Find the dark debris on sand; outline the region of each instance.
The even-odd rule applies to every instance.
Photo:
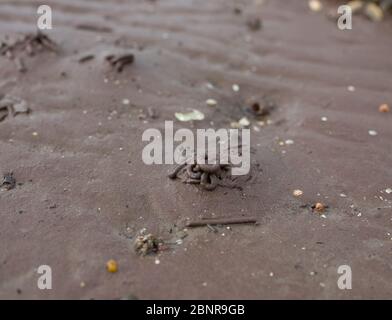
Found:
[[[189,184],[193,184],[200,185],[204,190],[211,191],[215,190],[219,186],[231,188],[243,189],[235,184],[223,181],[231,176],[229,172],[231,165],[229,164],[221,164],[217,160],[215,164],[209,164],[207,156],[205,156],[205,161],[199,161],[197,160],[192,163],[184,163],[177,166],[173,172],[167,176],[171,179],[177,179],[182,173],[183,182]]]
[[[10,190],[15,188],[16,184],[16,180],[13,175],[13,172],[9,172],[9,173],[4,174],[2,182],[0,186],[1,189],[6,190]]]
[[[24,35],[20,38],[6,37],[6,40],[0,40],[0,56],[4,56],[9,59],[14,61],[14,65],[15,64],[18,71],[23,73],[27,71],[22,55],[33,56],[43,51],[58,52],[58,47],[56,43],[52,40],[45,34],[40,31],[35,32],[37,33],[31,33]]]
[[[146,234],[148,235],[141,235],[136,238],[134,245],[135,252],[140,255],[143,256],[153,253],[157,253],[160,249],[163,243],[163,241],[157,238],[151,234]]]
[[[30,111],[29,107],[28,107],[26,102],[22,99],[8,95],[4,95],[0,94],[0,122],[1,122],[11,115],[14,117],[18,115],[19,114],[28,114]]]
[[[118,72],[122,72],[125,67],[126,66],[132,64],[134,61],[134,57],[133,53],[127,52],[123,53],[115,54],[108,54],[105,58],[114,69]]]

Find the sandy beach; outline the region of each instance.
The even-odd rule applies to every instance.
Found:
[[[66,0],[46,1],[53,11],[53,29],[37,34],[37,9],[40,1],[0,1],[0,40],[4,53],[0,57],[0,100],[14,107],[0,109],[0,174],[14,173],[15,187],[0,192],[0,299],[384,299],[390,299],[392,292],[392,113],[379,111],[380,104],[392,105],[392,17],[374,23],[362,15],[354,15],[353,30],[339,30],[328,12],[336,9],[337,1],[325,1],[321,12],[310,11],[307,1],[241,1],[225,0],[203,1],[158,0],[154,1],[98,0]],[[245,116],[251,133],[251,170],[248,178],[239,181],[240,189],[219,187],[211,191],[167,177],[173,165],[146,165],[142,160],[142,134],[148,127],[163,130],[165,121],[174,121],[175,128],[229,128]],[[150,233],[162,240],[165,245],[155,253],[140,257],[134,250],[134,241],[140,233]],[[255,217],[258,223],[188,227],[189,222],[207,219],[234,219]],[[53,287],[50,291],[37,289],[37,267],[48,264],[52,269]],[[352,274],[352,290],[340,290],[337,284],[340,265],[350,265]],[[274,105],[262,118],[252,116],[246,108],[249,99]],[[175,116],[193,109],[203,112],[204,120],[180,123]],[[118,263],[118,272],[107,272],[106,264],[111,258]],[[311,207],[320,202],[327,207],[321,213]],[[212,98],[217,104],[205,102]]]

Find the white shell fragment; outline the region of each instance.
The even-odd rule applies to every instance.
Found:
[[[205,117],[203,113],[195,109],[194,110],[188,113],[175,113],[175,118],[176,116],[177,120],[184,122],[191,121],[195,120],[196,121],[204,120]]]
[[[214,99],[207,99],[206,102],[207,105],[210,106],[215,106],[217,105],[217,101]]]

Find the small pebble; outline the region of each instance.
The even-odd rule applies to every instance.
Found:
[[[297,189],[293,191],[293,196],[298,197],[302,196],[303,195],[303,191],[298,189]]]
[[[290,145],[294,144],[294,141],[290,139],[286,140],[285,143],[286,145]]]
[[[235,84],[232,85],[232,90],[235,92],[239,92],[240,88],[239,85]]]
[[[240,119],[239,122],[238,122],[241,127],[246,127],[250,125],[250,122],[247,117],[244,117]]]
[[[123,99],[122,102],[124,105],[129,105],[130,104],[130,100],[128,99]]]
[[[392,192],[392,188],[388,188],[384,191],[388,194],[391,194]]]
[[[369,130],[368,132],[370,136],[377,136],[378,134],[379,133],[375,130]]]
[[[365,8],[364,12],[367,17],[371,20],[377,22],[379,22],[383,20],[384,15],[383,11],[380,6],[379,6],[375,3],[368,3]]]
[[[357,89],[353,86],[348,86],[347,90],[348,88],[348,91],[353,92]]]
[[[314,209],[318,212],[323,212],[325,209],[325,205],[319,202],[320,203],[316,203],[314,206]]]
[[[116,261],[112,259],[110,260],[106,263],[106,265],[107,271],[111,273],[116,273],[118,270],[118,266]]]
[[[383,104],[379,106],[379,112],[384,113],[386,113],[390,111],[390,109],[388,105],[387,104]]]
[[[215,106],[217,105],[217,101],[213,99],[207,99],[206,102],[207,105],[210,106]]]
[[[315,12],[318,12],[322,10],[322,3],[318,0],[309,0],[308,3],[310,9]]]
[[[324,116],[322,118],[321,116],[321,121],[326,122],[328,121],[328,118]]]

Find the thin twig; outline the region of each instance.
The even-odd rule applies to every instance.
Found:
[[[248,217],[243,217],[241,218],[231,218],[211,219],[206,219],[193,221],[188,223],[186,226],[190,228],[199,227],[210,225],[218,225],[239,224],[257,223],[257,219],[256,218]]]

